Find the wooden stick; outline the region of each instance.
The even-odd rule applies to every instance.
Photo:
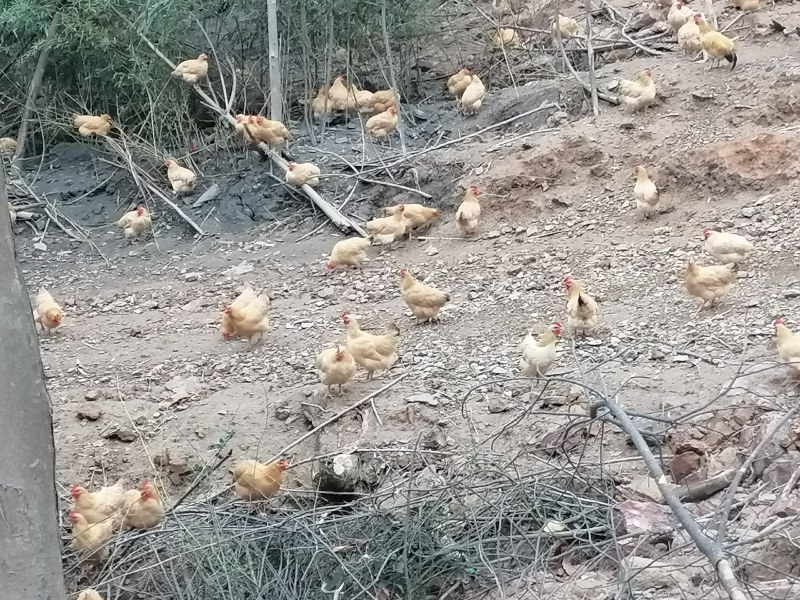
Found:
[[[595,69],[594,54],[592,40],[592,0],[586,0],[586,39],[590,86],[590,95],[593,114],[595,117],[599,116],[598,96],[597,79]]]
[[[274,456],[265,462],[270,463],[277,460],[289,450],[300,444],[304,441],[353,410],[369,402],[377,396],[395,385],[408,376],[411,372],[407,372],[397,378],[376,391],[368,395],[354,404],[344,409],[332,417],[328,419],[296,440],[290,443]]]

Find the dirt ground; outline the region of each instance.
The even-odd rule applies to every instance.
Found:
[[[125,202],[107,188],[63,210],[85,221],[106,258],[50,229],[46,251],[36,250],[30,232],[22,229],[17,237],[20,262],[32,293],[44,284],[65,307],[64,326],[40,342],[54,409],[59,481],[62,485],[155,477],[174,500],[200,470],[230,448],[233,458],[268,457],[338,411],[405,373],[404,380],[375,398],[375,407],[353,412],[287,454],[292,463],[343,449],[424,446],[441,452],[458,452],[478,443],[503,455],[558,456],[547,434],[584,409],[573,386],[558,383],[545,394],[554,407],[539,409],[501,434],[500,429],[530,404],[529,383],[520,379],[518,345],[527,329],[538,333],[554,320],[566,321],[563,276],[580,278],[601,304],[601,326],[588,339],[562,339],[556,371],[580,380],[579,370],[601,365],[585,377],[631,410],[677,417],[714,399],[739,368],[774,359],[771,321],[780,314],[790,327],[800,327],[800,235],[796,181],[800,163],[795,121],[800,93],[799,38],[760,27],[738,30],[739,66],[709,70],[676,52],[606,64],[597,73],[601,88],[646,67],[652,68],[661,101],[638,115],[600,101],[600,116],[593,118],[573,81],[531,83],[519,89],[491,89],[477,119],[461,118],[443,95],[413,106],[415,122],[407,127],[410,148],[467,134],[551,100],[567,107],[564,120],[552,110],[409,160],[394,168],[398,183],[413,187],[415,175],[432,201],[391,187],[362,183],[348,206],[363,219],[400,200],[430,203],[443,209],[443,217],[417,239],[373,250],[364,271],[328,273],[323,262],[340,234],[331,226],[297,241],[325,221],[302,200],[286,200],[257,158],[239,156],[234,170],[217,177],[211,169],[190,203],[215,181],[224,181],[222,197],[191,213],[213,234],[197,242],[183,224],[165,216],[149,241],[128,245],[109,224]],[[400,361],[370,383],[361,371],[342,397],[325,398],[312,370],[316,353],[344,340],[343,310],[362,316],[364,326],[377,329],[394,321],[401,329]],[[706,265],[713,261],[702,248],[704,226],[739,233],[757,246],[727,300],[703,313],[683,289],[681,269],[691,256]],[[261,345],[222,341],[219,333],[220,311],[245,284],[265,289],[273,299],[272,330]],[[437,324],[417,325],[399,296],[397,273],[402,266],[453,295]],[[797,400],[781,368],[745,380],[713,407],[773,407]],[[65,202],[103,181],[108,172],[59,152],[38,191],[61,190],[78,181],[78,190],[60,197]],[[601,456],[621,481],[644,474],[622,434],[608,427],[588,445],[587,461]],[[633,211],[633,165],[644,163],[667,199],[669,211],[643,222]],[[478,237],[466,240],[457,233],[453,216],[465,186],[480,186],[483,214]],[[332,126],[325,149],[353,159],[361,156],[361,129],[344,123]],[[305,148],[302,137],[289,151],[293,157],[321,161],[327,173],[350,174],[339,159]],[[766,25],[770,16],[792,27],[800,15],[793,4],[777,3],[754,20]],[[290,472],[288,488],[309,486],[308,465]],[[339,179],[320,188],[343,199],[353,181]],[[378,151],[387,165],[400,157],[397,140]],[[223,466],[208,482],[219,490],[228,477]],[[730,22],[736,13],[717,2],[721,24]],[[546,126],[554,130],[520,139],[513,137]],[[380,167],[369,178],[391,181]],[[255,197],[269,207],[257,215]]]

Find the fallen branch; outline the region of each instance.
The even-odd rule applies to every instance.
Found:
[[[628,436],[643,459],[651,476],[655,481],[665,501],[699,550],[704,554],[715,569],[721,584],[731,600],[749,600],[735,576],[732,566],[720,544],[714,541],[704,533],[692,515],[682,503],[677,492],[669,483],[658,461],[624,409],[614,399],[607,399],[595,406],[604,406],[615,418]]]
[[[565,64],[575,80],[584,88],[584,90],[592,94],[593,92],[592,86],[584,82],[574,68],[566,53],[560,34],[560,31],[557,27],[555,28],[556,34],[555,38],[563,60]],[[620,101],[617,97],[595,90],[598,98],[602,99],[610,104],[619,105]]]
[[[408,376],[411,372],[407,372],[375,391],[331,417],[282,449],[274,456],[266,462],[272,462],[278,459],[287,452],[320,431],[325,427],[333,423],[348,413],[369,402],[382,393],[398,383]]]
[[[723,490],[730,485],[736,472],[736,469],[729,469],[717,475],[697,483],[691,483],[680,486],[676,491],[679,499],[683,502],[699,502],[704,500]]]

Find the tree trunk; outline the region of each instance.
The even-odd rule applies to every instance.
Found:
[[[61,600],[65,598],[55,484],[55,453],[50,400],[46,389],[38,342],[27,290],[16,265],[14,240],[9,217],[4,168],[0,165],[0,442],[0,540],[0,591],[0,596],[23,598],[30,600]]]
[[[53,39],[57,33],[61,18],[61,13],[57,12],[48,27],[46,34],[45,42],[40,53],[34,73],[30,84],[18,134],[17,141],[17,146],[13,160],[14,168],[19,169],[19,161],[24,154],[27,136],[28,122],[35,107],[35,102],[40,90],[43,77],[48,61]]]
[[[280,57],[277,16],[277,0],[267,0],[269,63],[270,85],[270,101],[271,113],[270,118],[277,121],[282,121],[282,91]]]

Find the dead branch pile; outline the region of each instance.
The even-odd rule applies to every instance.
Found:
[[[273,600],[300,600],[366,597],[444,597],[459,590],[454,597],[477,598],[502,582],[519,578],[520,573],[544,573],[553,557],[559,565],[566,554],[578,563],[605,552],[615,539],[612,480],[578,471],[570,474],[556,469],[524,477],[498,466],[498,457],[480,459],[463,457],[436,471],[428,466],[392,485],[347,504],[321,504],[294,496],[282,506],[258,513],[242,503],[202,504],[182,507],[168,515],[157,530],[120,535],[104,568],[91,583],[110,600],[126,597],[223,599],[267,597]],[[76,555],[65,557],[67,573],[80,567]],[[420,454],[415,464],[424,465]]]

